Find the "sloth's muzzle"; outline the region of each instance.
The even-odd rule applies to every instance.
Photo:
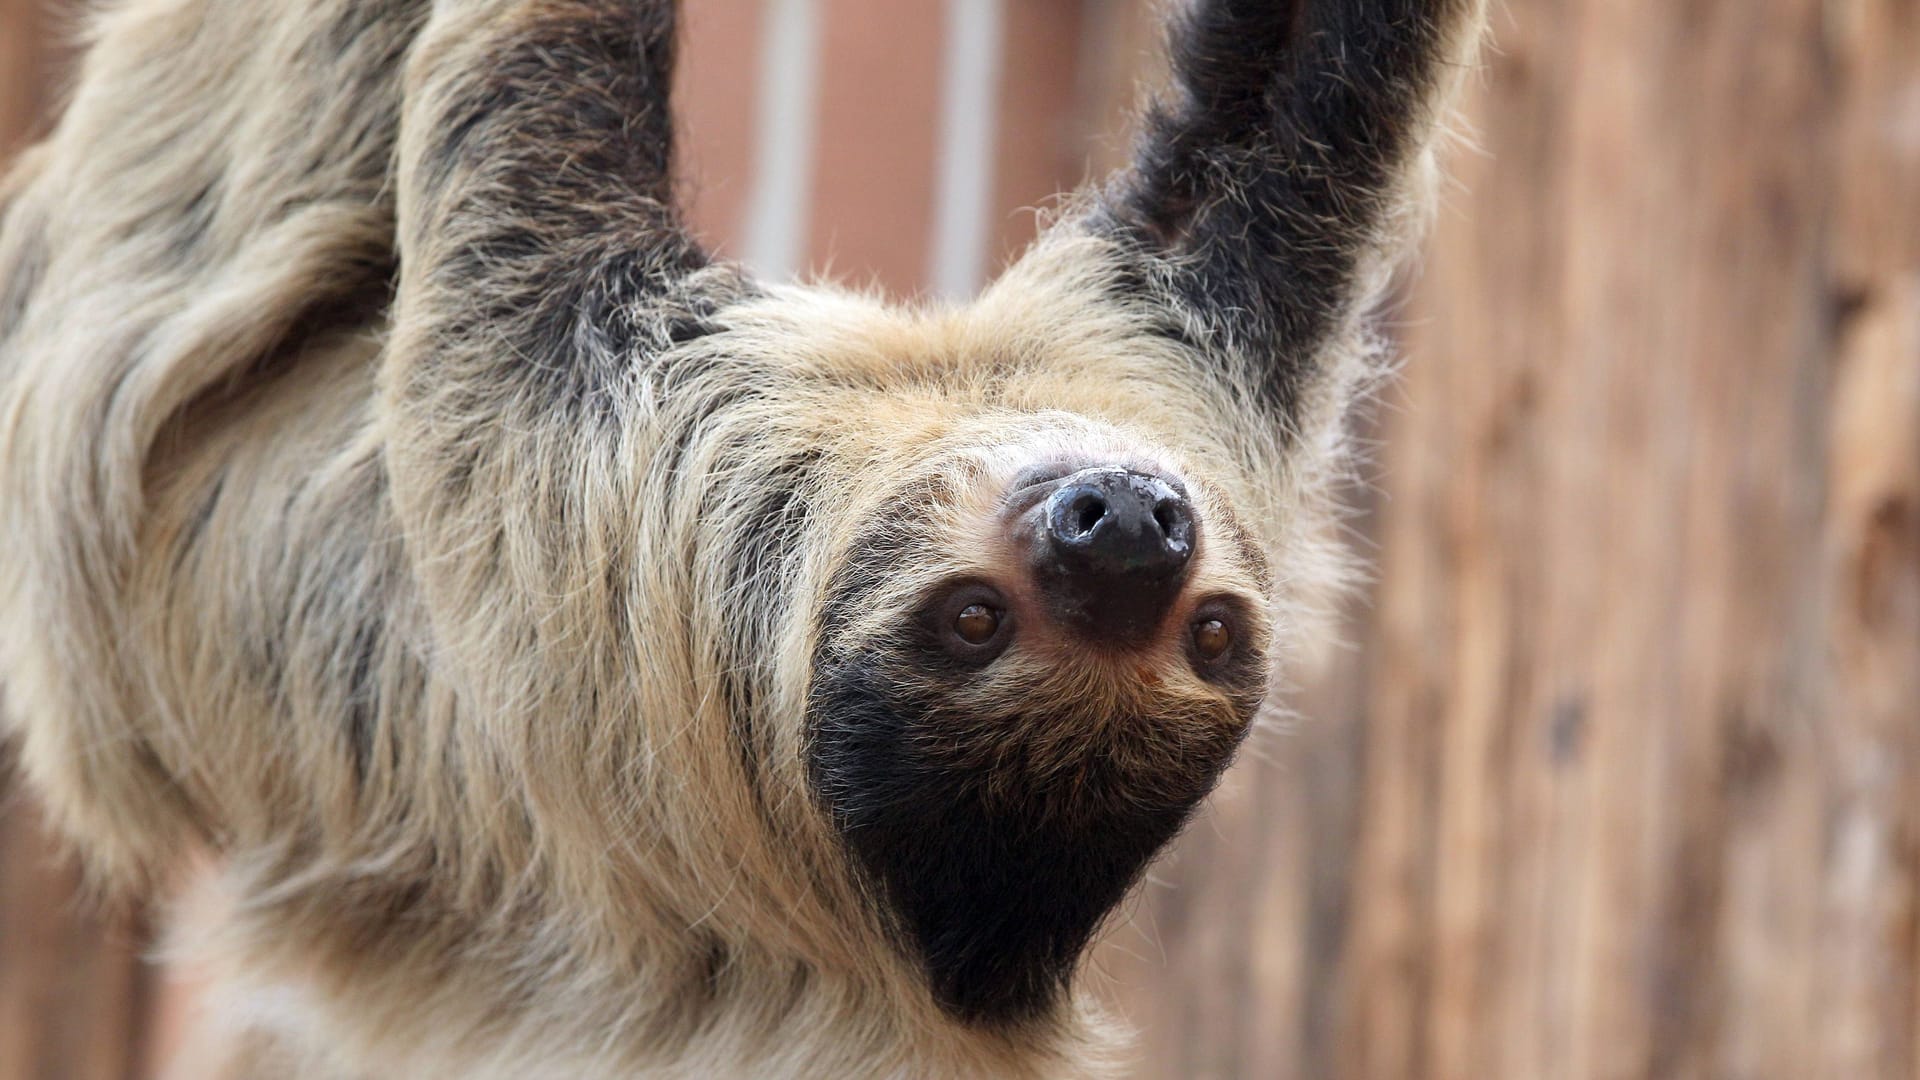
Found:
[[[1029,554],[1031,571],[1053,617],[1096,642],[1136,647],[1150,641],[1181,593],[1198,532],[1192,506],[1178,483],[1152,473],[1117,467],[1093,467],[1060,478],[1054,490],[1033,510]]]

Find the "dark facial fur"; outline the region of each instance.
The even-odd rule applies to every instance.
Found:
[[[1044,1075],[1101,1072],[1110,1029],[1072,977],[1090,938],[1232,760],[1281,658],[1311,638],[1341,574],[1332,503],[1348,406],[1380,366],[1367,315],[1420,208],[1439,117],[1482,21],[1478,0],[1195,0],[1174,19],[1172,94],[1150,111],[1132,166],[1074,206],[997,284],[967,307],[902,309],[828,288],[768,284],[711,257],[682,226],[671,192],[674,5],[657,0],[132,0],[103,15],[68,115],[0,189],[0,683],[28,773],[103,880],[133,887],[166,876],[184,848],[209,851],[222,915],[199,955],[233,992],[299,1003],[260,1031],[276,1070],[324,1075]]]

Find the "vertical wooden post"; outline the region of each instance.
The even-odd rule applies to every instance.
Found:
[[[10,155],[39,118],[41,94],[40,47],[42,40],[42,6],[32,0],[0,0],[0,155]]]
[[[73,864],[55,849],[43,821],[18,786],[10,768],[0,767],[0,1079],[17,1080],[113,1080],[138,1075],[146,1037],[151,973],[138,957],[143,938],[136,920],[126,916],[104,917],[80,897]]]

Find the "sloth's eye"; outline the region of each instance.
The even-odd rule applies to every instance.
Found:
[[[955,634],[968,644],[977,646],[989,643],[998,631],[1001,619],[999,612],[982,603],[972,603],[960,610],[954,619],[953,628]]]
[[[1192,627],[1192,638],[1197,655],[1204,662],[1213,662],[1224,656],[1233,644],[1233,633],[1223,620],[1216,618],[1207,618],[1194,623]]]
[[[935,653],[957,662],[964,668],[979,668],[991,663],[1007,648],[1016,631],[1015,619],[999,592],[986,582],[973,581],[954,584],[936,594],[918,616],[922,642]]]

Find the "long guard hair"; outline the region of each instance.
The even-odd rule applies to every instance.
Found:
[[[1228,765],[1285,652],[1311,636],[1344,564],[1330,526],[1350,404],[1384,355],[1369,318],[1425,204],[1443,117],[1482,30],[1484,0],[1191,0],[1171,16],[1172,85],[1147,114],[1131,166],[1081,197],[972,304],[902,308],[830,287],[764,283],[708,254],[682,224],[672,189],[673,4],[652,0],[127,0],[102,12],[65,116],[0,189],[0,698],[31,779],[102,885],[136,894],[170,886],[187,851],[211,852],[219,917],[190,946],[217,974],[261,1076],[1079,1076],[1113,1069],[1118,1032],[1073,979],[1090,938]],[[1179,562],[1163,588],[1091,589],[1058,552],[1086,491],[1143,494]]]

